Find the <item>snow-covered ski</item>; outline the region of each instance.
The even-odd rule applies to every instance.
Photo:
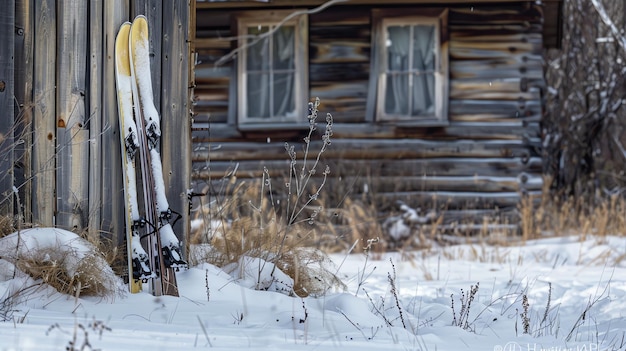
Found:
[[[138,207],[135,165],[135,157],[138,147],[137,132],[133,116],[132,78],[130,69],[129,42],[130,22],[126,22],[121,26],[115,41],[115,67],[118,104],[119,121],[125,201],[125,213],[129,282],[129,289],[132,294],[141,291],[143,281],[156,277],[151,269],[148,255],[141,245],[139,229],[145,223],[140,216]]]
[[[179,240],[176,236],[169,221],[172,213],[166,197],[159,148],[161,132],[160,127],[160,117],[155,106],[154,107],[149,54],[148,25],[145,16],[137,16],[133,22],[130,29],[129,44],[133,99],[135,106],[135,120],[138,132],[139,149],[142,169],[142,177],[146,222],[154,228],[148,231],[155,233],[148,236],[149,252],[152,268],[158,272],[158,277],[152,280],[151,288],[154,295],[178,295],[178,288],[176,282],[175,270],[188,266],[182,258]]]

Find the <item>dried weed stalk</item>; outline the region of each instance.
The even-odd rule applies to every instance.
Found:
[[[211,224],[212,228],[201,230],[194,240],[210,244],[210,249],[206,250],[201,260],[220,266],[239,261],[244,256],[255,257],[274,264],[274,269],[278,268],[294,279],[294,293],[299,296],[318,295],[333,287],[344,286],[329,268],[332,263],[325,253],[315,248],[317,221],[323,209],[320,197],[330,174],[330,167],[326,166],[320,171],[323,154],[331,144],[333,117],[327,113],[325,126],[321,136],[321,147],[316,153],[311,148],[311,141],[317,129],[318,108],[321,101],[317,99],[309,104],[308,124],[309,128],[304,140],[303,150],[298,154],[294,145],[285,142],[285,147],[290,163],[285,179],[276,181],[272,179],[270,170],[264,167],[261,179],[244,182],[237,182],[233,173],[227,184],[229,200],[211,204],[204,215],[210,218],[203,222]],[[281,183],[284,187],[284,196],[279,196]]]

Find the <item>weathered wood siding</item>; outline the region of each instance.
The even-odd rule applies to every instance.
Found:
[[[13,168],[15,155],[14,152],[14,131],[15,125],[14,112],[14,68],[15,70],[14,51],[15,9],[13,3],[3,1],[0,5],[0,113],[2,113],[0,120],[0,168],[7,171],[0,173],[0,211],[4,212],[13,211],[13,191],[14,177]]]
[[[371,102],[370,73],[372,35],[371,6],[331,7],[309,17],[309,96],[321,98],[321,112],[331,112],[335,118],[333,142],[324,158],[331,167],[334,182],[341,182],[356,196],[365,188],[382,197],[402,199],[415,206],[443,206],[449,210],[468,209],[483,209],[495,214],[505,211],[514,212],[522,194],[539,195],[542,188],[540,148],[540,124],[542,113],[542,92],[545,87],[542,65],[542,7],[530,1],[526,3],[492,4],[448,7],[449,91],[449,125],[445,127],[415,127],[378,123],[368,115],[367,106]],[[239,131],[232,117],[236,74],[232,60],[220,65],[215,64],[234,48],[231,11],[199,8],[197,14],[197,38],[195,42],[197,57],[193,135],[193,182],[198,191],[210,183],[217,189],[224,176],[235,169],[238,179],[260,176],[265,166],[275,177],[287,170],[288,160],[283,144],[285,140],[299,141],[303,135],[281,131],[246,133]],[[477,212],[477,221],[481,223],[484,212]]]
[[[173,210],[182,214],[183,220],[176,224],[176,232],[182,239],[188,232],[188,202],[186,194],[189,187],[190,153],[189,72],[189,21],[190,1],[163,2],[156,0],[128,0],[50,1],[11,0],[0,2],[0,156],[0,215],[23,215],[22,219],[37,225],[61,227],[88,234],[95,240],[100,234],[120,241],[124,240],[123,191],[114,66],[114,40],[120,25],[140,14],[146,15],[150,22],[152,71],[156,107],[160,110],[162,119],[163,168],[167,194]],[[13,190],[18,190],[20,196],[16,197]]]

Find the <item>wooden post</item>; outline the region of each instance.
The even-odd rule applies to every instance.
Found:
[[[104,85],[102,89],[103,94],[102,101],[103,128],[101,134],[102,146],[102,199],[103,206],[101,216],[101,230],[111,233],[113,237],[117,239],[117,243],[121,244],[125,238],[124,225],[124,202],[119,131],[115,77],[114,47],[116,35],[122,23],[129,20],[129,0],[106,0],[104,4],[104,32],[103,53],[104,57],[103,64],[102,81]]]
[[[89,57],[88,111],[89,141],[89,173],[88,184],[89,199],[88,234],[92,242],[98,241],[100,232],[102,207],[102,186],[103,182],[102,169],[102,155],[101,151],[103,122],[102,107],[102,97],[103,85],[108,83],[102,79],[103,67],[103,5],[102,0],[91,0],[89,4]]]
[[[15,22],[15,2],[6,0],[0,3],[0,215],[9,215],[13,214],[13,194],[14,176],[13,172],[14,162],[14,89],[14,44]]]
[[[86,127],[85,110],[87,34],[87,3],[82,0],[70,0],[58,3],[58,29],[57,36],[58,40],[57,85],[57,171],[57,204],[56,225],[71,230],[79,232],[86,227],[89,214],[88,201],[89,141],[89,131]]]
[[[55,148],[56,134],[55,130],[56,108],[55,89],[56,51],[56,2],[52,0],[37,0],[34,5],[35,20],[33,21],[35,37],[34,48],[34,71],[33,94],[34,107],[33,116],[33,152],[32,156],[33,192],[32,209],[33,215],[32,219],[34,224],[51,227],[54,223],[55,203]]]
[[[161,98],[162,154],[165,185],[170,207],[181,214],[183,218],[175,224],[174,230],[181,239],[187,239],[189,230],[189,204],[187,194],[190,184],[191,154],[191,127],[188,98],[189,78],[189,1],[177,1],[175,2],[165,2],[163,6],[163,35],[161,80],[166,83],[161,86]]]
[[[22,220],[28,223],[32,222],[31,202],[32,186],[31,178],[32,174],[31,163],[32,147],[33,85],[33,14],[34,6],[32,0],[17,0],[15,6],[15,95],[18,106],[15,117],[15,131],[14,136],[17,142],[15,148],[15,185],[18,189],[22,208],[17,210],[22,216]]]

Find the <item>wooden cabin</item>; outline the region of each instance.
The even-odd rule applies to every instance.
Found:
[[[120,25],[140,14],[149,18],[154,97],[163,121],[162,153],[166,187],[172,209],[182,214],[174,229],[181,238],[189,234],[189,194],[209,190],[234,174],[239,182],[258,177],[268,168],[275,180],[289,165],[283,142],[300,143],[307,130],[307,103],[316,97],[321,98],[320,114],[331,113],[334,118],[332,144],[322,159],[331,166],[333,189],[344,189],[349,196],[371,195],[384,199],[402,200],[414,207],[445,209],[448,223],[463,215],[480,224],[484,216],[512,216],[522,196],[541,194],[541,123],[544,87],[542,49],[560,45],[562,0],[326,0],[202,1],[118,0],[96,1],[11,0],[0,2],[0,211],[18,217],[20,222],[62,227],[96,236],[123,238],[123,193],[113,59],[113,41]],[[325,124],[322,117],[311,149],[318,149]]]
[[[303,1],[272,0],[252,2],[197,2],[194,49],[196,56],[192,135],[192,183],[217,196],[228,175],[236,175],[238,181],[260,177],[266,168],[273,178],[284,176],[290,161],[284,147],[285,140],[298,146],[308,130],[307,102],[317,97],[321,98],[320,114],[333,114],[332,144],[322,157],[331,166],[332,190],[340,189],[339,199],[345,195],[360,197],[365,191],[379,200],[399,200],[411,206],[443,214],[443,226],[481,228],[486,218],[515,227],[519,224],[518,206],[523,196],[538,197],[542,192],[541,124],[545,88],[542,49],[560,45],[562,1],[477,0]],[[321,117],[313,150],[318,150],[326,121]]]

